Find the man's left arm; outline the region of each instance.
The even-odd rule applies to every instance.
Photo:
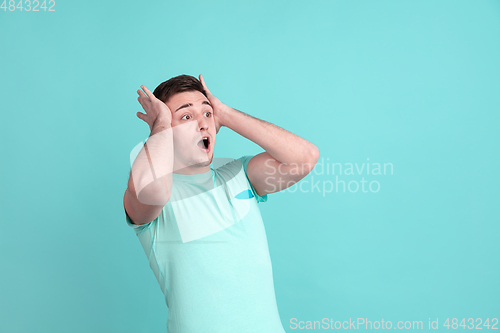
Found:
[[[298,182],[312,171],[319,157],[319,150],[314,144],[280,127],[227,106],[210,93],[204,82],[203,77],[199,76],[214,110],[214,115],[219,127],[225,126],[260,146],[265,152],[255,155],[247,164],[247,176],[259,196],[280,191]]]

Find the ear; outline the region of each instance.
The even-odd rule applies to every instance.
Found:
[[[214,121],[216,129],[216,135],[219,131],[221,126],[220,125],[216,116],[214,114]]]

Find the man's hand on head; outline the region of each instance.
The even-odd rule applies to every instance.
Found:
[[[146,122],[149,126],[152,133],[166,129],[163,127],[170,127],[172,120],[172,114],[170,110],[166,104],[154,96],[154,95],[145,85],[140,85],[144,92],[140,88],[137,92],[139,95],[138,100],[141,105],[146,113],[137,112],[137,117]]]
[[[214,116],[216,127],[216,133],[218,133],[220,128],[221,127],[225,126],[224,124],[224,120],[225,114],[229,108],[228,106],[223,103],[216,97],[212,94],[206,85],[202,75],[200,73],[199,77],[199,81],[200,80],[206,93],[210,103],[212,106],[214,112]]]

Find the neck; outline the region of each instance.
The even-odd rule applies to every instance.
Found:
[[[176,174],[191,175],[195,174],[199,174],[207,172],[211,170],[210,164],[207,165],[200,165],[186,166],[178,168],[177,169],[174,165],[174,173]]]

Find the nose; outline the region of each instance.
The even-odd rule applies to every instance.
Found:
[[[198,124],[198,131],[207,130],[208,130],[208,119],[202,115],[203,116],[199,117],[196,119]]]

